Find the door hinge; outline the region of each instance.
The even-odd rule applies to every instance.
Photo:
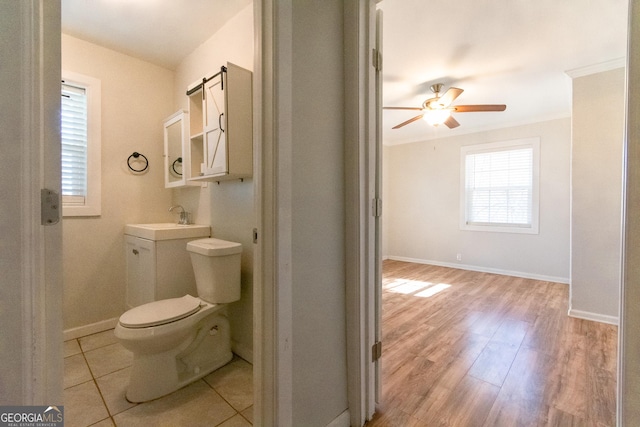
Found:
[[[382,343],[381,341],[377,341],[372,347],[372,362],[375,362],[381,358],[382,354]]]
[[[373,47],[372,52],[372,65],[376,71],[382,71],[382,56],[379,50]]]
[[[382,215],[382,200],[379,198],[376,198],[372,199],[372,216],[377,217],[381,217]]]

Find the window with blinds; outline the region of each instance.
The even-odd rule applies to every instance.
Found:
[[[62,70],[61,99],[61,169],[62,207],[64,217],[75,216],[99,216],[101,212],[101,80],[73,72]]]
[[[528,139],[462,147],[461,205],[463,209],[461,217],[461,228],[471,230],[518,232],[523,233],[538,233],[538,163],[539,139]]]
[[[84,205],[87,194],[87,100],[85,88],[72,85],[62,82],[61,111],[61,170],[62,178],[61,183],[63,200],[64,204]]]

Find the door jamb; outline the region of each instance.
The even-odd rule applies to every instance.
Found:
[[[372,49],[375,45],[375,29],[371,29],[371,13],[375,13],[376,0],[361,0],[357,2],[345,2],[344,10],[345,62],[344,86],[345,96],[345,190],[346,222],[345,226],[346,278],[347,330],[348,396],[351,425],[361,426],[374,415],[376,391],[375,369],[371,350],[375,340],[375,303],[374,298],[375,268],[372,264],[370,229],[374,222],[372,215],[372,182],[371,157],[369,139],[375,136],[375,97],[371,100],[370,91],[371,85]]]

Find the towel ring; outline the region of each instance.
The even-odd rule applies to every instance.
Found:
[[[182,176],[182,173],[177,171],[175,168],[177,162],[178,163],[182,164],[182,157],[178,157],[172,164],[171,169],[172,167],[173,172],[177,175]]]
[[[148,159],[143,154],[136,152],[134,152],[128,157],[127,162],[129,169],[135,172],[142,172],[146,170],[148,168],[149,164]],[[145,163],[144,168],[140,169],[135,169],[135,168],[131,166],[131,161],[132,157],[137,160],[140,156],[141,157],[143,158]]]

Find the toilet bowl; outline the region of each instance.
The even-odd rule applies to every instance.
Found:
[[[227,303],[240,299],[240,244],[216,239],[202,239],[187,243],[194,269],[199,297],[187,296],[156,301],[132,308],[121,316],[114,332],[120,343],[133,353],[133,361],[126,399],[132,402],[143,402],[161,397],[191,383],[228,363],[232,359],[230,329],[226,311]]]

